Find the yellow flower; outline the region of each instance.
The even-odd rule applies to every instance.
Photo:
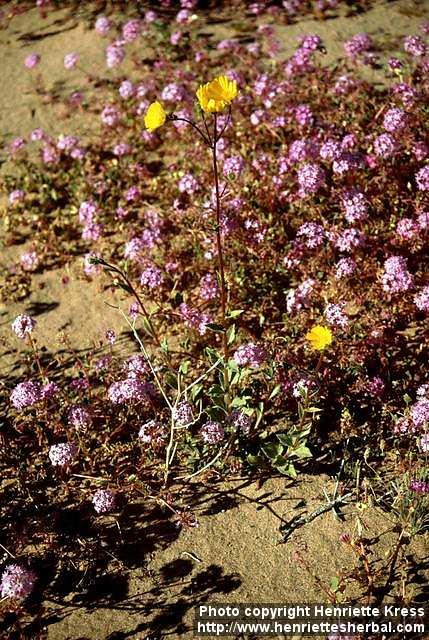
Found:
[[[163,125],[166,120],[166,113],[162,105],[157,101],[149,105],[146,113],[144,118],[144,122],[146,129],[152,132]]]
[[[305,335],[306,339],[310,342],[312,347],[317,350],[323,350],[332,343],[333,339],[332,333],[330,329],[324,326],[316,325]]]
[[[203,111],[207,113],[213,113],[222,111],[226,106],[230,104],[237,95],[237,86],[236,81],[229,80],[227,76],[223,75],[216,78],[212,81],[199,87],[196,93],[199,103]]]

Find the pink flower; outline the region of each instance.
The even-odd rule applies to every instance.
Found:
[[[53,466],[67,466],[71,464],[76,457],[78,452],[76,446],[70,443],[66,442],[57,444],[51,446],[49,450],[49,457]]]
[[[116,493],[109,489],[98,489],[94,494],[92,500],[93,505],[95,510],[98,514],[108,513],[114,510],[116,506]]]
[[[20,262],[22,267],[25,271],[35,271],[39,264],[39,257],[35,250],[31,250],[21,254],[20,258]]]
[[[39,383],[30,380],[18,384],[12,391],[10,395],[10,399],[11,403],[16,409],[21,410],[27,407],[33,406],[42,400],[42,390]]]
[[[25,67],[31,70],[35,68],[40,62],[40,55],[35,53],[32,53],[25,58]]]
[[[108,35],[107,34],[111,28],[111,21],[106,17],[102,15],[97,17],[95,24],[95,28],[96,32],[102,36]]]
[[[133,19],[126,22],[123,26],[122,31],[122,35],[125,42],[131,42],[137,39],[141,35],[142,29],[142,22],[138,19]]]
[[[420,228],[417,222],[410,218],[404,218],[399,220],[396,228],[396,233],[403,239],[410,240],[414,238],[419,235]]]
[[[79,60],[79,57],[77,53],[73,52],[71,52],[64,57],[64,65],[65,69],[70,70],[74,68],[77,64]]]
[[[401,256],[392,256],[385,261],[384,266],[384,273],[382,276],[382,284],[385,291],[389,293],[397,293],[406,291],[412,287],[414,282],[414,277],[407,271],[407,259]]]
[[[36,326],[37,322],[32,318],[27,315],[23,314],[16,317],[12,324],[12,329],[19,338],[25,339],[27,335],[31,334]]]
[[[103,109],[101,113],[101,118],[102,122],[108,126],[114,127],[119,121],[121,114],[117,107],[113,105],[106,105]]]
[[[179,311],[187,326],[195,329],[201,334],[199,335],[204,335],[207,330],[207,326],[211,321],[210,317],[207,313],[201,312],[196,309],[189,307],[186,303],[182,303],[179,307]]]
[[[423,312],[429,313],[429,284],[421,289],[414,297],[414,303],[419,310]]]
[[[159,288],[162,284],[164,279],[161,269],[154,265],[151,265],[144,270],[141,275],[140,279],[140,283],[142,287],[146,287],[151,289]]]
[[[421,191],[429,191],[429,164],[422,168],[416,173],[415,177],[417,188]]]
[[[265,350],[261,347],[253,343],[247,343],[240,346],[235,352],[233,357],[236,363],[240,366],[245,366],[256,369],[260,367],[266,361],[267,357]]]
[[[205,443],[213,445],[213,444],[217,444],[223,440],[225,436],[225,431],[221,424],[217,422],[213,421],[207,421],[203,426],[200,431],[200,435]]]
[[[8,199],[10,204],[13,205],[18,203],[25,199],[25,191],[21,189],[16,189],[11,192],[10,193]]]
[[[106,49],[106,64],[108,68],[113,68],[120,65],[123,61],[125,57],[125,51],[123,46],[120,42],[116,41],[108,45]]]
[[[36,577],[35,573],[17,564],[9,564],[6,568],[2,575],[0,587],[2,598],[13,598],[21,600],[27,597],[33,590]]]

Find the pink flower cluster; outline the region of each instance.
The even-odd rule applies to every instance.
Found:
[[[109,489],[98,489],[94,494],[92,500],[93,505],[95,510],[98,514],[108,513],[114,510],[117,504],[117,497],[115,492]]]
[[[30,595],[33,590],[36,579],[36,574],[32,571],[25,568],[17,564],[11,564],[7,566],[2,575],[0,588],[2,598],[12,598],[21,600]]]
[[[382,285],[385,292],[392,293],[398,293],[407,291],[413,286],[414,280],[413,276],[409,272],[407,266],[407,259],[401,256],[392,256],[385,261],[384,266],[384,272],[382,276]]]
[[[52,445],[49,450],[49,457],[53,466],[69,466],[73,462],[77,455],[78,451],[77,447],[71,443],[67,442]]]
[[[250,367],[255,369],[261,367],[267,359],[266,351],[260,346],[253,343],[247,343],[240,346],[235,352],[233,357],[236,363],[240,366]]]
[[[191,307],[186,303],[181,303],[179,307],[179,312],[183,319],[186,325],[190,328],[196,329],[200,335],[204,335],[207,330],[207,326],[211,321],[209,314],[202,312],[197,309]]]
[[[25,314],[23,314],[16,317],[12,324],[12,329],[19,338],[25,339],[27,335],[31,334],[36,326],[37,322],[31,317]]]
[[[129,378],[112,383],[108,390],[108,394],[110,401],[114,404],[123,404],[129,402],[141,402],[146,404],[154,394],[154,390],[152,384],[141,380],[135,377],[127,377]]]
[[[225,435],[225,431],[220,423],[212,420],[205,423],[201,428],[200,433],[202,440],[207,444],[214,445],[220,443],[224,439]]]

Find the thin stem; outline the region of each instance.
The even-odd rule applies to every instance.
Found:
[[[140,307],[141,308],[145,318],[147,320],[152,336],[156,343],[159,348],[161,345],[159,338],[155,329],[152,323],[149,315],[140,297],[136,291],[127,277],[121,271],[121,274],[128,287],[130,288]]]
[[[223,324],[225,325],[226,315],[226,293],[225,272],[223,255],[221,231],[221,218],[220,203],[219,180],[217,161],[217,143],[219,139],[217,132],[217,115],[214,114],[213,136],[212,155],[213,172],[215,184],[216,206],[216,239],[220,277],[221,289],[221,308]],[[225,362],[225,365],[228,360],[228,346],[226,330],[223,333],[223,347]]]
[[[170,120],[175,121],[181,121],[185,122],[190,125],[197,131],[204,141],[210,147],[212,143],[209,137],[207,137],[197,124],[193,121],[186,118],[180,117],[173,114],[172,113],[169,117]]]
[[[206,119],[203,111],[201,111],[202,115],[203,122],[207,133],[207,136],[210,142],[209,146],[212,147],[213,143],[212,142],[210,131],[208,127]]]
[[[175,421],[174,408],[171,412],[171,417],[170,432],[169,441],[166,450],[165,466],[164,477],[164,485],[167,485],[168,477],[170,468],[170,464],[172,460],[173,455],[169,456],[174,443],[174,427]]]
[[[163,388],[155,370],[152,364],[148,353],[134,325],[130,321],[126,314],[119,308],[120,313],[124,318],[129,326],[135,338],[139,345],[141,350],[145,356],[158,387],[168,407],[172,411],[173,407],[170,402]]]
[[[236,433],[233,433],[224,447],[222,447],[216,455],[216,456],[200,469],[190,475],[177,477],[176,480],[188,480],[200,474],[213,465],[217,461],[224,451],[228,448],[232,441]]]
[[[222,359],[218,359],[209,369],[202,374],[194,381],[184,389],[182,395],[186,395],[186,394],[189,390],[203,379],[214,369],[222,362]]]
[[[35,343],[31,335],[32,334],[28,334],[30,344],[33,351],[33,353],[38,370],[42,379],[45,379],[45,374],[41,364],[37,348]]]
[[[228,113],[225,125],[224,126],[219,134],[217,139],[219,140],[220,139],[227,128],[230,122],[231,118],[231,106],[229,106]]]
[[[15,559],[17,557],[11,553],[7,548],[0,543],[0,547],[10,556]]]
[[[149,326],[152,336],[156,343],[159,348],[161,345],[160,341],[153,325],[151,321],[150,316],[146,309],[144,304],[136,290],[128,278],[123,271],[113,265],[110,264],[106,261],[100,258],[94,258],[92,261],[93,264],[99,264],[107,268],[106,270],[116,273],[120,276],[127,286],[129,291],[135,298],[140,307],[147,322]]]
[[[321,367],[323,359],[323,351],[321,351],[318,361],[315,368],[315,373],[316,375],[319,371]]]

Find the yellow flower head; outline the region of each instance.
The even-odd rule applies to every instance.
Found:
[[[166,113],[162,105],[157,101],[149,105],[144,118],[144,122],[146,129],[152,132],[163,125],[166,120]]]
[[[199,103],[203,111],[207,113],[213,113],[222,111],[227,106],[228,106],[237,95],[238,94],[236,81],[229,80],[227,76],[223,75],[216,78],[212,81],[199,87],[196,93]]]
[[[316,325],[307,333],[305,337],[311,344],[314,349],[322,351],[323,350],[332,343],[333,339],[332,333],[330,329],[324,326]]]

